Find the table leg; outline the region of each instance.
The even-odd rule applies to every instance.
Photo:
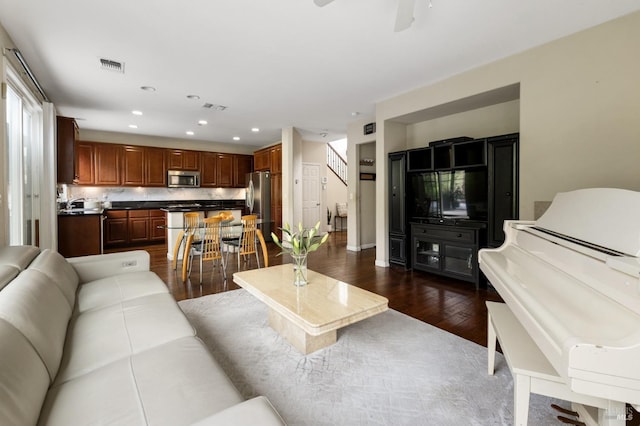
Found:
[[[310,335],[283,316],[271,308],[269,310],[269,325],[275,330],[300,352],[306,355],[333,344],[337,341],[337,332],[335,329],[317,336]]]

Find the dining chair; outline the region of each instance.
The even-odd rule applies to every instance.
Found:
[[[172,266],[173,270],[177,270],[177,260],[179,256],[180,248],[185,244],[189,234],[193,234],[195,229],[199,226],[200,218],[200,214],[197,212],[188,212],[183,214],[183,229],[179,232],[174,246],[173,255]],[[183,258],[188,251],[185,249],[183,252]],[[197,239],[195,243],[197,244]],[[191,242],[194,244],[194,241]],[[183,275],[184,277],[184,270]]]
[[[225,242],[228,246],[235,247],[237,251],[238,269],[240,268],[240,257],[242,256],[246,260],[248,255],[255,254],[258,268],[260,268],[259,256],[256,247],[256,229],[257,215],[243,215],[241,219],[242,225],[242,230],[239,238],[230,239],[232,238],[225,239]],[[227,250],[226,256],[228,257],[229,250]]]
[[[194,256],[199,256],[200,260],[200,283],[202,283],[203,265],[203,261],[211,261],[217,263],[218,259],[222,265],[224,279],[226,280],[226,265],[225,260],[222,255],[221,246],[221,218],[217,216],[204,219],[203,224],[198,233],[200,236],[200,245],[190,245],[188,267],[187,276],[190,276]],[[191,235],[189,239],[193,239]]]
[[[266,245],[263,234],[261,230],[262,229],[256,229],[256,234],[260,243],[262,250],[264,267],[268,267],[269,265],[267,246]]]

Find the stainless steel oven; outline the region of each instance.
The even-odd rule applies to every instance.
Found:
[[[200,172],[194,171],[168,170],[167,175],[167,186],[171,188],[196,188],[200,187]]]

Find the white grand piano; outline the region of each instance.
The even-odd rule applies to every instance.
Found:
[[[597,188],[558,194],[544,215],[537,221],[504,221],[505,243],[497,249],[484,249],[479,252],[480,268],[506,303],[508,307],[566,385],[572,392],[630,404],[637,409],[640,404],[640,192]],[[598,424],[625,424],[600,412],[598,418],[589,420]],[[574,411],[584,412],[584,407],[574,403]]]

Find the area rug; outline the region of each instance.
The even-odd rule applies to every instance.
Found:
[[[249,398],[259,395],[266,395],[289,425],[456,425],[511,425],[513,421],[513,382],[504,358],[497,353],[495,376],[487,376],[487,352],[486,348],[393,310],[388,311],[339,330],[337,343],[306,356],[301,354],[268,326],[266,305],[241,289],[179,302],[180,306],[195,328],[199,337],[205,342],[243,396]],[[567,403],[532,394],[529,415],[529,425],[558,425],[554,412],[548,406],[554,402],[565,407]]]

